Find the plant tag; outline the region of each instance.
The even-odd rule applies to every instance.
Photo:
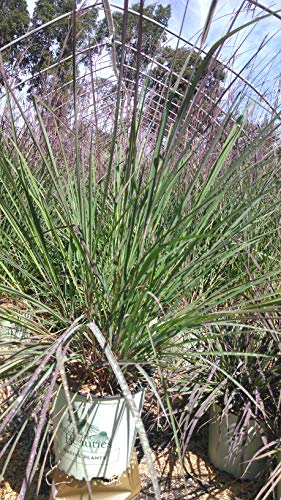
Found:
[[[72,407],[75,424],[68,408],[62,387],[54,399],[52,415],[54,434],[54,448],[56,460],[60,469],[80,480],[85,478],[92,479],[93,477],[109,479],[120,474],[126,470],[130,463],[132,451],[136,435],[134,420],[128,409],[126,401],[123,397],[113,397],[103,398],[95,397],[90,401],[83,396],[71,394],[73,398]],[[135,394],[135,402],[140,411],[143,404],[144,390]]]

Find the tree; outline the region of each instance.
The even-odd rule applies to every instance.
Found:
[[[138,36],[139,16],[129,12],[126,31],[126,48],[124,58],[125,65],[124,76],[124,81],[135,80],[137,61],[137,52]],[[147,19],[143,19],[142,24],[142,44],[141,49],[142,53],[154,58],[162,43],[167,39],[163,28],[154,24]],[[164,6],[161,4],[151,4],[143,9],[143,15],[161,24],[166,27],[171,16],[171,5]],[[113,12],[113,18],[116,40],[120,42],[122,39],[122,35],[124,16],[122,12]],[[107,24],[105,18],[100,22],[97,34],[100,41],[105,41],[107,33]],[[144,71],[151,62],[150,59],[142,56],[140,64],[140,70]],[[118,63],[120,63],[122,49],[119,43],[116,48]],[[131,10],[140,13],[140,5],[137,3],[131,6]]]
[[[2,0],[0,12],[0,48],[24,34],[28,29],[30,21],[26,0]],[[20,45],[16,44],[2,53],[5,65],[5,69],[8,71],[11,65],[13,65],[20,55],[20,49],[24,49],[24,45],[21,41]]]
[[[156,63],[151,74],[150,89],[151,87],[150,102],[151,114],[155,114],[156,109],[161,109],[167,97],[170,97],[170,113],[176,115],[181,102],[189,86],[193,83],[196,78],[196,74],[203,60],[202,56],[196,50],[183,47],[174,48],[169,46],[161,47]],[[209,116],[215,100],[218,100],[223,90],[222,84],[225,79],[225,73],[223,65],[215,59],[212,59],[209,64],[203,71],[197,84],[194,94],[195,96],[200,86],[200,93],[197,97],[196,108],[193,109],[195,120],[204,122],[205,127],[209,124]],[[168,87],[171,91],[167,94]]]
[[[202,61],[200,54],[194,50],[183,47],[175,48],[165,45],[167,36],[164,28],[168,26],[171,15],[171,5],[151,4],[143,9],[141,54],[140,63],[140,81],[144,81],[145,75],[150,77],[149,86],[150,90],[147,94],[148,122],[155,114],[156,108],[161,109],[165,100],[167,87],[170,83],[171,89],[175,86],[178,76],[184,70],[180,81],[175,93],[170,92],[169,97],[173,100],[170,109],[172,113],[177,113],[180,102]],[[139,27],[139,16],[129,12],[127,21],[125,42],[126,46],[124,56],[124,82],[127,87],[131,87],[136,78],[138,37]],[[222,84],[225,78],[223,65],[214,59],[203,72],[200,79],[201,90],[204,101],[201,115],[211,107],[213,97],[218,98],[222,91]],[[124,21],[124,12],[113,12],[113,18],[115,31],[117,60],[120,65],[122,50],[121,44]],[[100,22],[97,32],[98,39],[101,43],[106,40],[107,32],[107,25],[105,19]],[[140,13],[140,6],[138,2],[130,7],[135,13]],[[154,24],[152,20],[162,25]]]
[[[52,76],[56,74],[60,84],[64,83],[71,78],[72,70],[72,64],[71,57],[73,50],[74,39],[72,25],[72,18],[71,15],[62,20],[51,25],[46,28],[39,31],[33,35],[31,47],[28,62],[31,73],[34,75],[33,84],[40,93],[48,87],[48,82],[41,78],[40,72],[49,66],[60,62],[60,60],[69,57],[68,61],[59,64],[57,70],[53,70],[48,74]],[[72,12],[73,4],[73,0],[38,0],[32,18],[32,28],[37,28],[50,21],[68,12]],[[77,51],[89,46],[96,28],[96,22],[99,11],[95,8],[84,10],[82,9],[77,15],[75,41]],[[77,6],[81,5],[81,1]]]
[[[195,50],[182,47],[175,49],[169,46],[167,46],[162,48],[161,52],[157,60],[162,65],[164,65],[167,70],[166,72],[163,68],[157,67],[154,73],[160,82],[167,78],[167,72],[172,71],[177,74],[180,74],[185,65],[185,68],[182,77],[183,79],[180,83],[178,89],[183,90],[186,85],[184,79],[190,82],[192,79],[194,74],[198,69],[202,62],[202,57]],[[204,86],[206,90],[218,88],[225,78],[225,74],[223,66],[219,61],[213,60],[211,64],[203,71],[201,79],[204,79]],[[172,86],[175,84],[177,77],[172,74]]]

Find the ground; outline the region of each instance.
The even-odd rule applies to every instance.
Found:
[[[158,424],[156,407],[149,401],[145,404],[144,413],[144,422],[147,428],[148,435],[153,452],[154,463],[159,475],[159,480],[161,488],[161,496],[164,500],[179,499],[205,500],[209,499],[220,500],[253,500],[261,485],[254,481],[239,481],[226,474],[215,469],[208,460],[207,452],[208,426],[203,424],[194,434],[184,459],[186,490],[184,488],[183,476],[174,450],[172,446],[172,434]],[[18,500],[20,490],[28,455],[28,449],[33,438],[33,431],[30,427],[25,430],[21,443],[15,451],[0,487],[0,500]],[[25,500],[48,500],[51,480],[51,457],[47,458],[44,474],[38,498],[36,495],[36,488],[38,476],[34,478],[33,484]],[[142,491],[139,497],[140,500],[153,499],[154,495],[149,473],[141,449],[137,444]],[[0,449],[4,445],[5,437],[1,437],[0,442]],[[0,471],[4,462],[0,460]]]
[[[226,500],[247,500],[254,499],[255,495],[256,484],[247,481],[243,482],[235,480],[230,476],[215,469],[208,460],[205,447],[200,439],[191,443],[190,449],[186,455],[185,460],[186,483],[187,491],[184,491],[184,486],[179,466],[177,464],[173,466],[173,460],[167,448],[158,454],[154,453],[154,462],[159,472],[162,495],[162,499],[182,499],[205,500],[209,499]],[[26,453],[25,449],[20,449],[14,456],[10,467],[5,476],[5,480],[0,487],[0,500],[17,500],[24,472],[24,456]],[[149,474],[144,460],[142,457],[139,467],[142,486],[142,491],[139,497],[140,500],[154,498],[154,496]],[[38,500],[48,500],[50,488],[45,480],[50,481],[51,477],[47,473],[48,466],[46,472],[47,476],[43,480]],[[27,500],[35,500],[35,484],[28,496]]]

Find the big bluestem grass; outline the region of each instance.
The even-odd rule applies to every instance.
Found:
[[[184,381],[181,367],[192,371],[191,381],[195,381],[197,372],[207,374],[202,387],[210,392],[217,375],[217,355],[221,358],[226,380],[241,388],[242,383],[232,365],[223,366],[230,359],[239,360],[241,343],[253,328],[260,332],[261,319],[275,311],[280,295],[278,286],[280,271],[276,258],[252,272],[248,261],[266,254],[268,237],[278,245],[279,202],[276,196],[280,187],[277,173],[279,113],[262,125],[250,128],[241,108],[241,94],[235,94],[225,113],[221,95],[212,100],[201,91],[222,45],[243,28],[234,29],[212,46],[193,73],[189,84],[176,104],[172,101],[177,85],[171,77],[158,100],[151,106],[153,85],[149,85],[150,71],[141,76],[140,66],[135,68],[136,82],[128,85],[125,80],[126,26],[125,15],[118,72],[108,94],[93,70],[86,97],[77,79],[77,59],[74,51],[72,88],[51,94],[49,84],[45,95],[34,98],[26,111],[18,94],[4,74],[6,106],[0,140],[1,201],[1,299],[0,320],[10,321],[29,330],[29,336],[23,340],[7,340],[2,343],[0,354],[3,358],[0,374],[3,386],[12,384],[15,392],[7,401],[0,422],[1,431],[11,427],[12,422],[23,416],[23,426],[33,418],[37,422],[20,498],[24,498],[43,450],[40,439],[47,435],[48,409],[56,379],[65,372],[78,371],[81,382],[96,384],[101,393],[123,390],[131,410],[135,412],[128,385],[140,378],[156,390],[150,375],[155,368],[163,389],[163,401],[169,415],[177,449],[180,455],[180,444],[168,390],[167,367],[175,374],[180,391]],[[159,492],[142,423],[136,416],[136,422],[151,471],[157,498]],[[268,363],[277,356],[275,348],[264,357],[259,348],[262,337],[257,333],[259,341],[247,347],[258,349],[257,356]],[[140,15],[136,60],[140,65],[142,28]],[[262,334],[272,335],[276,328],[266,323]],[[199,401],[204,391],[196,393],[193,384],[191,396]],[[93,111],[89,119],[84,116],[89,102]],[[242,397],[250,394],[245,386]]]

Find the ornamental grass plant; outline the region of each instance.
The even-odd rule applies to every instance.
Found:
[[[238,97],[233,100],[230,111],[220,116],[217,126],[211,131],[212,113],[221,108],[221,95],[208,112],[208,127],[194,127],[192,120],[198,99],[198,90],[223,43],[242,30],[242,26],[234,29],[213,45],[193,72],[175,117],[171,120],[170,109],[174,109],[173,96],[179,82],[171,79],[158,108],[154,108],[155,124],[148,124],[149,73],[141,81],[139,68],[141,53],[142,17],[140,12],[139,19],[136,77],[133,89],[126,87],[124,77],[126,34],[126,7],[112,120],[106,121],[104,130],[98,129],[98,122],[86,123],[81,115],[75,51],[73,51],[73,79],[72,106],[67,105],[68,129],[63,127],[63,115],[48,105],[48,99],[34,97],[29,113],[23,110],[17,95],[4,74],[6,103],[5,125],[0,132],[0,167],[1,297],[0,318],[28,331],[24,338],[1,340],[1,386],[14,389],[1,404],[0,432],[10,431],[10,438],[0,454],[5,457],[3,474],[26,426],[33,421],[34,436],[19,498],[24,498],[37,468],[41,463],[41,477],[50,446],[44,447],[51,428],[49,413],[56,382],[60,381],[66,393],[73,387],[87,387],[96,395],[123,394],[134,417],[152,477],[156,499],[161,497],[145,430],[132,398],[132,392],[140,385],[146,384],[159,398],[161,390],[155,385],[154,370],[161,382],[163,398],[161,404],[173,430],[177,449],[180,455],[179,435],[172,409],[167,371],[175,373],[186,361],[194,372],[211,368],[217,374],[227,371],[234,389],[243,385],[235,369],[222,365],[230,359],[239,365],[241,342],[249,338],[262,363],[268,366],[281,354],[274,343],[279,327],[261,323],[262,319],[274,313],[280,299],[280,266],[273,256],[268,266],[256,266],[254,274],[244,262],[256,253],[266,256],[268,238],[278,242],[279,199],[280,185],[275,151],[269,154],[266,146],[279,126],[278,112],[241,147],[247,121]],[[271,339],[265,353],[260,332]],[[95,83],[91,81],[91,100],[96,100]],[[245,385],[242,396],[253,399]],[[207,391],[214,380],[203,381]],[[75,33],[75,12],[71,19]],[[223,364],[217,367],[218,355]],[[110,27],[111,14],[106,11]],[[206,139],[209,147],[201,147]]]

